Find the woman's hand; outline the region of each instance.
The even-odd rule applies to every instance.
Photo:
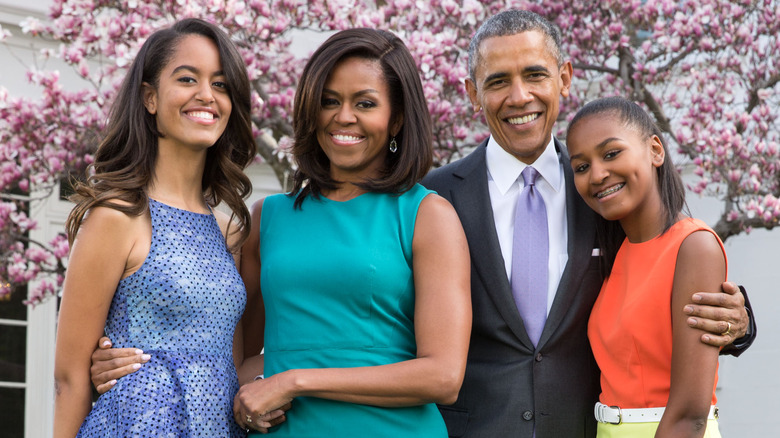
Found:
[[[142,365],[150,360],[151,356],[148,354],[144,354],[142,350],[133,348],[111,348],[112,344],[110,339],[106,337],[101,337],[98,343],[98,346],[92,354],[90,372],[91,382],[99,394],[102,394],[113,388],[119,378],[123,377],[140,369]]]
[[[267,433],[270,427],[280,424],[286,420],[285,412],[291,408],[292,397],[289,392],[283,388],[283,373],[264,379],[260,379],[242,386],[235,397],[233,407],[235,421],[247,430],[254,430],[263,433]]]

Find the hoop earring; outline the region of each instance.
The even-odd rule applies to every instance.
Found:
[[[389,149],[391,153],[396,153],[397,149],[398,149],[397,144],[396,138],[393,136],[390,141],[389,145]]]

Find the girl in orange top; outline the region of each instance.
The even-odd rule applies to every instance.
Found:
[[[602,392],[594,413],[599,421],[597,437],[719,437],[715,394],[718,348],[700,342],[702,332],[687,325],[683,309],[696,291],[718,291],[726,276],[726,258],[722,243],[714,232],[702,222],[684,215],[684,186],[670,159],[660,131],[642,108],[624,98],[605,98],[590,103],[581,109],[570,123],[567,139],[577,189],[587,204],[605,219],[600,237],[608,275],[590,316],[588,334],[601,374]]]

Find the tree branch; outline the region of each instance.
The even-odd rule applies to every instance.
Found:
[[[620,74],[619,70],[611,68],[601,65],[583,64],[579,63],[573,63],[572,65],[574,69],[585,71],[593,71],[610,74],[617,76]]]
[[[737,219],[728,222],[724,214],[715,225],[713,229],[724,243],[729,237],[741,234],[748,227],[756,229],[763,228],[770,230],[779,225],[777,221],[767,222],[758,217],[750,218],[744,215]]]

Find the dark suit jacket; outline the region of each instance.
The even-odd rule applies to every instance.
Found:
[[[451,437],[531,438],[535,426],[537,438],[595,437],[593,410],[599,392],[599,373],[587,339],[587,324],[590,312],[602,282],[597,257],[592,256],[595,239],[595,213],[582,201],[573,184],[573,176],[565,148],[556,140],[565,175],[567,195],[566,211],[568,226],[568,260],[538,346],[534,347],[529,339],[513,299],[496,233],[488,190],[484,142],[467,157],[431,172],[421,183],[450,201],[458,213],[468,239],[472,263],[472,287],[473,327],[464,382],[454,406],[439,406]]]

